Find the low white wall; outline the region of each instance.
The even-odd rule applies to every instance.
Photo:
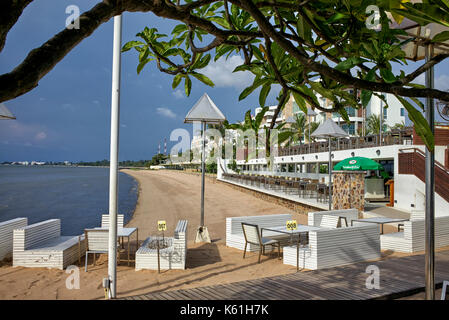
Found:
[[[413,175],[398,174],[395,175],[394,194],[394,198],[395,202],[394,207],[408,211],[415,210],[425,210],[425,184],[420,179]],[[435,194],[435,216],[449,216],[449,203],[436,193]]]

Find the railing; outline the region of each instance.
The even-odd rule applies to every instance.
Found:
[[[399,174],[412,174],[419,178],[421,181],[425,182],[425,153],[421,150],[417,148],[407,148],[405,149],[401,149],[398,158]],[[445,200],[449,202],[449,171],[444,165],[437,161],[435,161],[435,192],[441,196]]]
[[[380,135],[371,135],[360,137],[341,138],[336,141],[331,142],[331,146],[333,151],[363,148],[367,148],[390,145],[412,145],[412,140],[411,136],[412,132],[412,128],[409,129],[392,131],[392,132]],[[284,156],[315,153],[322,152],[327,152],[329,147],[327,141],[321,142],[314,142],[302,145],[282,148],[279,149],[279,156]]]

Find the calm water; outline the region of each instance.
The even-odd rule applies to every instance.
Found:
[[[28,217],[29,224],[53,218],[61,218],[62,235],[75,235],[83,233],[85,228],[98,227],[101,223],[101,213],[108,213],[109,199],[109,168],[51,167],[0,166],[0,222],[18,217]],[[123,173],[119,173],[119,213],[125,214],[125,223],[132,217],[137,201],[138,185],[135,179]]]

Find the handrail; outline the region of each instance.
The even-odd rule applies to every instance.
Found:
[[[414,148],[409,148],[399,149],[399,153],[400,151],[401,153],[406,150],[413,150],[414,152],[419,154],[425,158],[426,156],[424,152],[421,149],[417,148],[416,148],[412,147]],[[434,160],[434,164],[438,167],[444,171],[449,174],[449,169],[447,168],[442,164],[436,160]]]

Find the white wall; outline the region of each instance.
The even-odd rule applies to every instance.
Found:
[[[391,94],[386,94],[386,98],[389,106],[387,109],[387,118],[383,120],[383,123],[387,124],[388,126],[392,126],[397,123],[405,122],[405,116],[400,116],[401,109],[403,107],[399,100],[395,96]],[[380,115],[381,109],[381,105],[384,106],[385,104],[378,96],[373,95],[369,103],[366,108],[367,112],[367,117],[373,114]]]

